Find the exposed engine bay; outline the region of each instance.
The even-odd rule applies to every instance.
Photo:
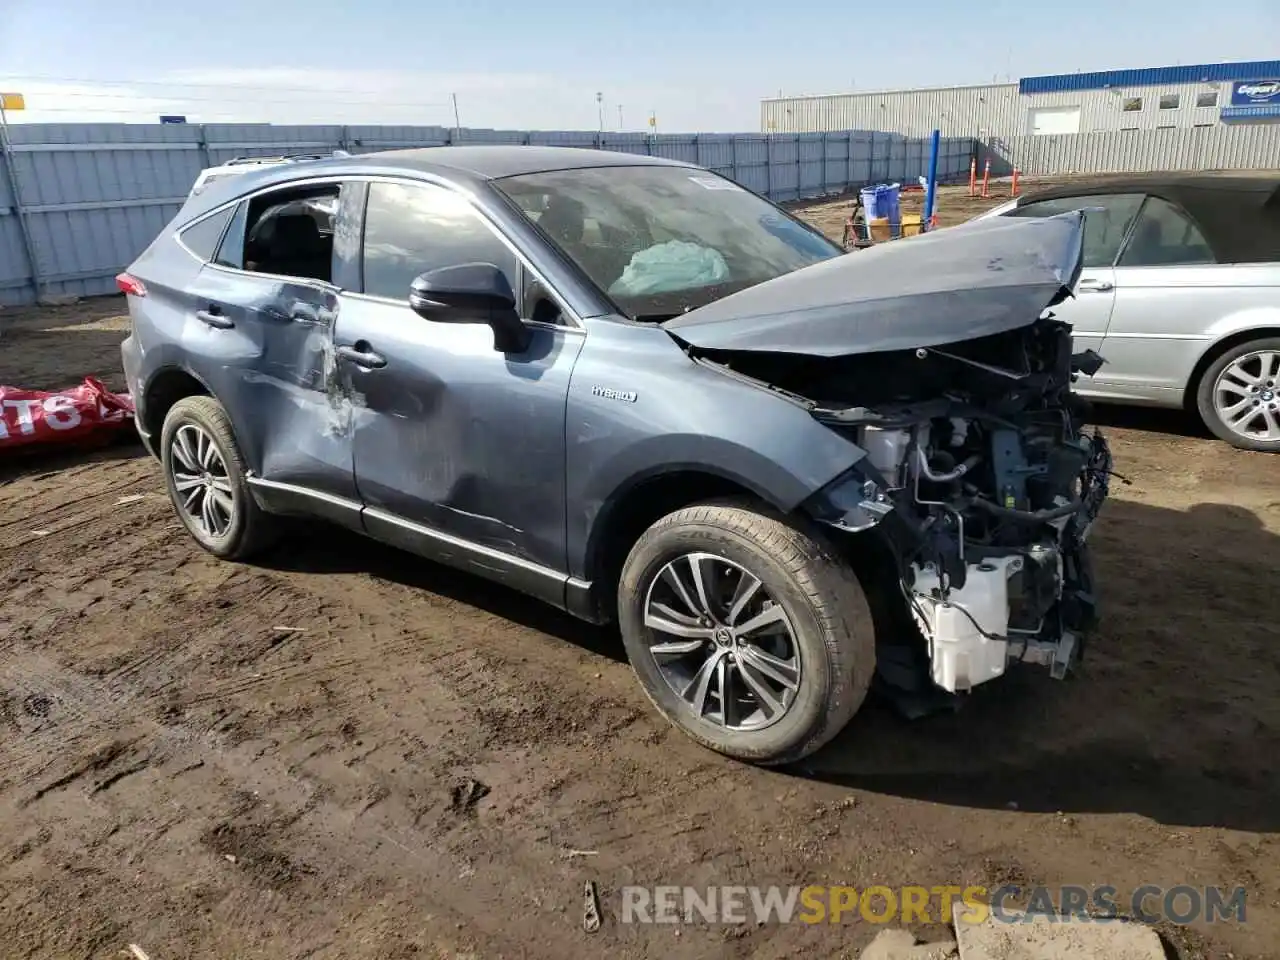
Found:
[[[867,455],[804,506],[816,519],[848,534],[876,531],[890,546],[902,595],[927,646],[932,683],[949,692],[963,691],[1003,674],[1011,662],[1026,661],[1047,665],[1056,678],[1067,674],[1096,618],[1093,579],[1085,540],[1108,491],[1112,457],[1101,432],[1084,428],[1085,404],[1070,391],[1076,373],[1093,374],[1103,362],[1093,351],[1072,355],[1070,327],[1049,315],[1028,326],[961,343],[838,357],[745,353],[703,356],[808,406],[814,418],[852,438]]]

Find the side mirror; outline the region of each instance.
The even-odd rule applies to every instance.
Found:
[[[531,333],[519,318],[515,303],[515,296],[505,275],[497,266],[489,263],[471,263],[442,268],[422,274],[412,282],[409,295],[409,304],[416,313],[430,321],[446,323],[483,323],[491,327],[494,334],[494,349],[503,353],[521,353],[529,347]]]

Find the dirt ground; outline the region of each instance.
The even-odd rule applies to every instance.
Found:
[[[1213,442],[1182,416],[1105,412],[1122,475],[1094,533],[1107,617],[1078,674],[1061,683],[1032,668],[978,690],[961,712],[908,723],[874,702],[828,747],[797,769],[766,771],[730,762],[699,748],[656,718],[621,657],[617,638],[486,583],[329,529],[307,529],[253,566],[219,562],[199,551],[170,512],[156,465],[128,442],[101,451],[0,462],[0,958],[112,958],[136,943],[154,960],[181,958],[851,958],[879,929],[861,920],[834,926],[622,925],[617,891],[625,884],[1083,884],[1247,887],[1247,922],[1164,929],[1172,957],[1280,957],[1280,596],[1273,584],[1280,549],[1280,461]],[[120,301],[108,299],[65,308],[0,312],[0,383],[56,388],[94,372],[119,388]],[[604,923],[594,934],[582,929],[583,883],[598,884]],[[806,212],[837,234],[846,203]],[[945,930],[916,925],[925,939]]]

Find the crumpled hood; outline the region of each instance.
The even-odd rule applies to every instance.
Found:
[[[1049,218],[996,217],[882,244],[834,258],[757,285],[665,322],[662,326],[677,340],[700,349],[836,356],[933,346],[986,336],[1030,325],[1048,308],[1068,297],[1080,273],[1083,214],[1072,212]]]

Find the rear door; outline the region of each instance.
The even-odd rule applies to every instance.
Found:
[[[1115,261],[1142,205],[1144,195],[1126,194],[1058,198],[1020,205],[1006,215],[1024,217],[1045,217],[1078,210],[1084,211],[1083,267],[1073,297],[1053,309],[1056,316],[1073,325],[1073,338],[1076,350],[1094,349],[1107,356],[1102,349],[1107,333],[1116,299],[1116,280]],[[1079,386],[1082,391],[1090,391],[1092,378],[1081,376]],[[1110,358],[1103,370],[1109,372]]]
[[[334,278],[333,214],[343,185],[335,181],[311,181],[284,186],[252,196],[236,205],[216,252],[190,286],[190,320],[184,333],[185,346],[202,357],[203,377],[228,411],[258,489],[274,496],[277,509],[314,509],[349,525],[359,524],[350,435],[351,403],[334,390],[333,332],[340,305]]]
[[[1190,372],[1202,351],[1213,322],[1245,304],[1231,285],[1231,266],[1218,264],[1200,228],[1182,208],[1160,197],[1147,196],[1115,267],[1116,301],[1102,352],[1109,362],[1095,378],[1108,394],[1120,398],[1179,404]]]

